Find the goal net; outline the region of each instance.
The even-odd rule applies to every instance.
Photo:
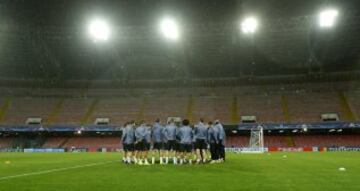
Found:
[[[264,146],[263,128],[261,125],[258,126],[251,129],[250,139],[249,146],[248,148],[243,150],[242,152],[245,153],[262,153],[265,151]]]

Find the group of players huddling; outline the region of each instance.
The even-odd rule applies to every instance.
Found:
[[[136,123],[133,121],[126,123],[122,129],[122,141],[124,153],[123,158],[124,163],[129,164],[148,165],[157,163],[164,165],[169,164],[170,161],[174,164],[190,164],[194,163],[198,164],[207,163],[219,163],[225,161],[225,147],[224,147],[226,135],[223,126],[217,119],[213,125],[212,121],[205,125],[203,118],[199,122],[191,128],[189,120],[185,119],[181,123],[177,122],[177,123],[172,119],[165,125],[161,124],[158,118],[153,125],[148,125],[143,121]],[[152,160],[149,162],[149,157]],[[210,150],[210,155],[208,154]]]

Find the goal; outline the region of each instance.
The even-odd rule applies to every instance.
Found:
[[[263,128],[261,125],[258,125],[258,126],[251,129],[250,139],[249,146],[248,148],[243,150],[242,152],[245,153],[262,153],[265,151],[264,146]]]

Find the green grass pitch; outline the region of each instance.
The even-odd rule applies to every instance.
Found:
[[[214,190],[218,191],[229,190],[264,190],[289,191],[294,190],[315,191],[341,191],[360,191],[360,153],[352,152],[325,152],[323,153],[292,153],[248,154],[228,154],[227,162],[222,164],[193,165],[175,166],[171,165],[165,166],[143,166],[125,165],[119,162],[120,153],[0,153],[0,191],[50,191],[54,190],[65,191],[101,190],[106,191],[153,191],[157,190],[166,191],[175,191],[179,190],[192,191],[205,191]],[[347,171],[339,171],[339,167],[344,167]]]

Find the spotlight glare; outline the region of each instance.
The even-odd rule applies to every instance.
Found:
[[[325,10],[321,12],[320,11],[319,18],[319,23],[320,27],[326,28],[330,28],[331,27],[335,24],[337,16],[338,16],[338,11],[334,9],[327,9],[329,10]]]
[[[164,36],[168,39],[173,40],[177,40],[179,38],[180,34],[179,35],[179,30],[178,26],[174,20],[169,18],[166,18],[162,20],[160,24],[160,29]]]
[[[241,24],[241,28],[243,33],[247,34],[251,33],[249,34],[255,33],[258,27],[258,22],[256,18],[252,17],[249,17],[245,19]]]
[[[92,21],[91,21],[89,25],[88,30],[90,36],[95,42],[102,41],[106,41],[109,39],[110,35],[110,28],[106,21],[100,19],[96,19]]]

